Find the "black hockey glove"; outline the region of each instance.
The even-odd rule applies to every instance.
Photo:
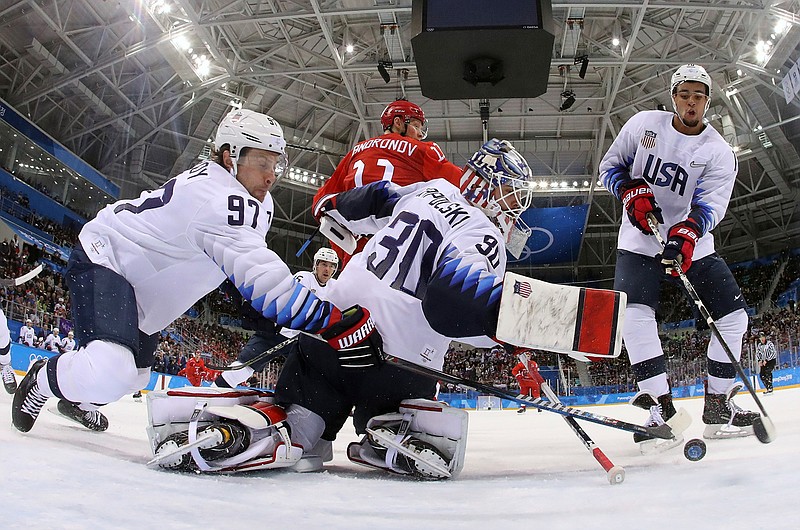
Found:
[[[384,361],[384,356],[382,339],[376,328],[368,310],[356,305],[342,312],[335,308],[329,325],[320,331],[320,335],[338,352],[340,367],[348,369],[364,369],[380,365]]]

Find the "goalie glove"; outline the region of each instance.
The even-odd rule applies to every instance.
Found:
[[[672,226],[668,232],[668,238],[661,256],[661,261],[665,268],[665,272],[674,276],[679,276],[674,267],[680,266],[684,273],[688,271],[691,265],[693,253],[697,242],[700,236],[700,226],[693,220],[689,218],[684,221],[678,223]]]
[[[630,222],[633,225],[645,234],[653,234],[647,222],[647,215],[651,214],[657,219],[659,223],[663,223],[663,219],[660,207],[656,203],[653,193],[649,185],[642,179],[635,179],[620,186],[620,198],[624,207]]]
[[[382,339],[376,328],[368,310],[356,305],[342,312],[335,308],[333,312],[328,326],[320,330],[320,334],[338,353],[340,367],[348,369],[362,369],[376,366],[382,363],[384,359],[384,355],[382,347]]]

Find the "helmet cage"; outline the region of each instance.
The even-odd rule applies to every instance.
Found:
[[[492,139],[481,147],[467,162],[467,167],[472,170],[466,172],[461,181],[462,193],[467,200],[484,211],[489,218],[494,220],[506,238],[507,245],[515,238],[519,238],[520,234],[512,234],[516,229],[529,237],[531,230],[520,218],[521,214],[530,207],[533,197],[532,177],[530,169],[526,161],[516,150],[510,142]]]

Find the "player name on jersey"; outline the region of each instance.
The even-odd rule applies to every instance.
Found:
[[[442,193],[434,188],[428,188],[418,196],[422,198],[428,198],[428,204],[435,210],[443,214],[445,219],[451,227],[455,228],[465,222],[469,217],[469,212],[462,206],[453,202]]]
[[[384,138],[379,137],[368,140],[358,144],[354,147],[352,151],[354,155],[363,150],[376,147],[378,148],[392,150],[402,154],[412,155],[418,146],[413,144],[407,140],[403,140]]]

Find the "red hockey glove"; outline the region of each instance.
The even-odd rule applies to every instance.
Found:
[[[668,238],[660,260],[665,267],[665,272],[674,276],[679,276],[674,266],[679,265],[684,272],[687,272],[691,266],[693,253],[697,242],[700,236],[700,227],[695,221],[690,218],[672,226],[668,232]]]
[[[382,339],[376,328],[368,310],[356,305],[342,312],[335,308],[331,316],[329,325],[320,331],[320,335],[328,342],[330,346],[338,351],[340,367],[350,369],[359,369],[377,366],[383,361],[384,357],[382,346]]]
[[[642,179],[635,179],[620,186],[620,198],[625,209],[630,222],[641,231],[646,234],[653,234],[647,222],[647,214],[651,214],[657,219],[659,223],[663,223],[663,219],[661,211],[656,202],[652,191],[648,184]]]

